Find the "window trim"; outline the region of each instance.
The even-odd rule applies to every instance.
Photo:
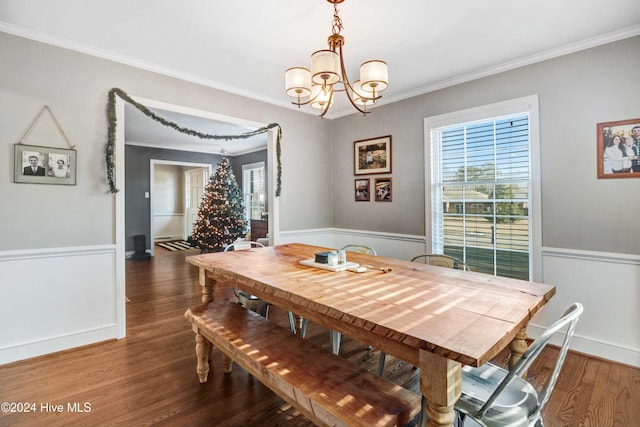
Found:
[[[425,234],[427,245],[431,245],[432,239],[431,168],[431,138],[432,130],[457,124],[490,119],[497,117],[523,113],[529,115],[530,159],[531,163],[530,174],[531,183],[530,188],[530,212],[531,216],[530,233],[532,241],[532,265],[530,269],[530,279],[539,282],[542,278],[542,241],[540,157],[539,106],[537,94],[505,101],[424,118],[424,149],[425,209],[424,213],[425,221]]]
[[[243,197],[245,204],[245,215],[248,220],[250,220],[249,216],[250,212],[250,207],[247,203],[246,197],[246,189],[248,185],[247,178],[247,173],[252,170],[261,168],[264,169],[263,175],[265,191],[265,211],[267,204],[266,195],[267,173],[265,163],[264,161],[247,164],[242,164],[243,183],[242,185]]]

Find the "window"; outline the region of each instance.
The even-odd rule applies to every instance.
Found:
[[[537,96],[521,99],[432,118],[425,119],[425,150],[432,170],[425,178],[430,191],[427,227],[430,232],[431,252],[447,254],[462,259],[475,271],[527,280],[533,280],[540,240],[539,203],[533,196],[539,197],[538,173]]]
[[[265,211],[266,207],[265,180],[265,169],[264,162],[242,165],[243,175],[243,192],[247,219],[262,219],[262,215]]]

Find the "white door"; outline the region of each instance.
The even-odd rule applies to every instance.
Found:
[[[186,220],[185,228],[187,237],[191,235],[193,231],[193,226],[198,218],[198,212],[209,176],[209,168],[199,168],[186,171],[185,174],[186,175],[185,179],[186,189],[185,194],[187,194],[185,218]]]

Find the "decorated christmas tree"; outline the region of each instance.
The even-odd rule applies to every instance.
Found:
[[[224,158],[207,185],[198,214],[198,220],[194,223],[193,233],[190,239],[192,243],[198,246],[203,252],[218,251],[224,246],[233,242],[246,234],[247,223],[242,195],[227,158]]]

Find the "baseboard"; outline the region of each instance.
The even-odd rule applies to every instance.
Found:
[[[67,334],[61,336],[51,337],[41,340],[23,343],[8,347],[0,348],[0,365],[22,360],[50,353],[61,351],[86,345],[109,340],[113,340],[117,333],[117,328],[116,324],[101,327],[83,331],[79,331]]]
[[[621,346],[619,344],[607,342],[603,340],[586,337],[581,335],[575,334],[572,340],[570,348],[574,351],[599,358],[613,361],[635,367],[640,367],[640,351],[634,348]],[[539,336],[545,329],[543,326],[531,324],[527,330],[527,335],[532,338]],[[553,345],[561,346],[561,337],[556,337],[550,341]]]

